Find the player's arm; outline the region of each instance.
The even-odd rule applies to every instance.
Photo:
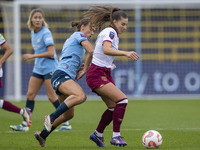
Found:
[[[54,47],[55,46],[51,45],[47,47],[48,51],[43,53],[35,54],[25,54],[23,55],[23,59],[26,60],[33,58],[39,58],[48,57],[46,58],[51,57],[55,56],[54,55]]]
[[[78,74],[77,72],[76,80],[80,79],[86,72],[91,63],[92,59],[92,55],[93,55],[94,48],[90,42],[86,40],[81,42],[82,46],[84,46],[84,48],[85,48],[87,52],[85,61],[84,65],[85,66],[80,69],[82,70],[79,70]]]
[[[130,52],[120,50],[116,50],[111,47],[112,45],[112,43],[108,41],[104,41],[103,46],[103,50],[104,54],[112,56],[125,56],[132,59],[133,60],[137,60],[139,57],[137,53],[133,51],[128,51]]]
[[[81,43],[84,47],[88,53],[87,54],[85,61],[84,68],[85,71],[87,71],[87,70],[90,65],[92,60],[92,56],[93,54],[94,48],[90,42],[86,40],[84,41],[81,42]]]
[[[0,60],[0,67],[1,69],[2,65],[8,58],[13,52],[13,51],[10,47],[6,41],[3,45],[0,45],[4,48],[2,49],[5,49],[5,52],[3,56]]]

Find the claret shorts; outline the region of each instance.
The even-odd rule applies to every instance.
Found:
[[[93,92],[95,88],[103,87],[102,86],[109,83],[113,83],[115,85],[114,81],[111,75],[111,70],[110,68],[102,67],[98,66],[94,64],[91,64],[91,65],[88,70],[86,74],[86,80],[88,85],[91,89]]]

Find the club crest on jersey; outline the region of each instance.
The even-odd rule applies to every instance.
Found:
[[[82,38],[83,37],[87,37],[83,34],[80,34]]]
[[[110,38],[113,39],[115,34],[113,34],[115,33],[111,31],[109,35]]]

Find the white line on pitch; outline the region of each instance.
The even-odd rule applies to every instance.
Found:
[[[154,129],[151,130],[157,130],[159,131],[160,129],[160,131],[165,130],[176,130],[185,131],[183,130],[192,131],[200,131],[200,128],[158,128]],[[151,129],[121,129],[121,131],[144,131],[149,130]],[[0,133],[25,133],[27,132],[19,131],[0,131]],[[75,129],[71,131],[66,131],[69,132],[87,132],[91,131],[91,132],[95,130],[75,130]],[[105,130],[108,131],[112,132],[112,130]],[[31,130],[30,132],[32,132]]]

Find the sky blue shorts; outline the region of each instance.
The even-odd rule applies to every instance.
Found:
[[[44,75],[38,74],[33,72],[32,75],[34,77],[39,78],[45,80],[46,79],[50,79],[52,76],[53,72],[48,73]]]
[[[53,74],[51,79],[51,83],[53,87],[53,88],[55,91],[57,95],[61,95],[62,93],[59,92],[58,89],[61,84],[66,81],[71,79],[71,78],[68,74],[63,71],[59,70],[56,70]]]

